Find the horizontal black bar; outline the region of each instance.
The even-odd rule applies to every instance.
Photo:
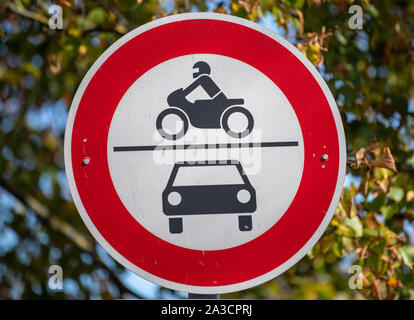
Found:
[[[164,145],[134,146],[122,146],[114,147],[113,150],[115,152],[143,151],[162,151],[167,150],[190,149],[208,149],[231,148],[254,148],[277,147],[287,147],[298,146],[298,141],[283,141],[281,142],[259,142],[243,143],[209,144],[195,144],[173,145]]]

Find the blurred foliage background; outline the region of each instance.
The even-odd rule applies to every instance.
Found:
[[[0,4],[0,299],[89,299],[186,297],[182,294],[151,285],[120,266],[91,238],[73,204],[68,190],[63,161],[63,137],[68,110],[79,83],[92,64],[105,49],[125,33],[147,22],[167,15],[192,11],[212,11],[244,17],[271,28],[297,46],[320,71],[333,93],[339,107],[345,127],[348,155],[347,175],[343,195],[330,225],[321,239],[308,255],[283,275],[256,288],[222,296],[228,298],[305,299],[414,299],[414,140],[414,2],[407,0],[354,1],[350,0],[224,0],[114,0],[65,0],[55,2],[63,8],[63,30],[48,27],[50,1],[4,0]],[[48,288],[48,267],[54,263],[63,267],[64,289],[56,292]],[[363,11],[363,29],[351,29],[349,8],[356,3]],[[347,273],[350,265],[359,265],[362,271],[359,275],[362,286],[354,290],[349,287],[349,278],[357,273]]]

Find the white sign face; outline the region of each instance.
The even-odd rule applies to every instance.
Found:
[[[230,248],[251,241],[272,227],[286,211],[293,199],[300,183],[303,168],[304,152],[301,128],[292,106],[279,88],[260,71],[238,60],[220,55],[206,54],[194,54],[179,57],[163,62],[141,76],[127,91],[117,107],[112,120],[108,137],[108,162],[112,180],[119,197],[132,216],[151,233],[170,243],[190,249],[203,250],[217,250]],[[156,129],[156,121],[161,112],[172,107],[167,104],[168,95],[181,88],[186,88],[196,81],[193,77],[193,66],[200,61],[207,63],[211,71],[209,76],[228,99],[244,99],[243,106],[250,112],[254,120],[254,128],[250,134],[240,139],[229,136],[223,128],[198,128],[191,125],[183,137],[174,141],[163,138]],[[206,186],[221,186],[223,192],[229,191],[229,203],[238,195],[230,190],[236,185],[242,185],[244,175],[255,191],[256,208],[253,212],[247,204],[245,210],[234,207],[234,213],[226,208],[227,204],[222,202],[223,209],[211,214],[202,208],[203,204],[191,203],[194,213],[184,205],[189,199],[182,198],[174,216],[167,216],[163,210],[163,194],[176,164],[182,161],[211,164],[180,167],[172,187],[194,187],[187,195],[192,199],[199,188]],[[277,148],[210,148],[178,150],[154,150],[115,152],[114,148],[121,146],[186,145],[257,143],[276,141],[293,141],[298,143],[297,147]],[[190,108],[214,108],[214,103],[205,107],[197,105],[197,100],[208,99],[208,95],[200,85],[187,95],[187,101],[194,101]],[[242,131],[246,126],[246,118],[241,114],[234,113],[235,118],[229,117],[229,127]],[[165,127],[170,120],[170,131],[180,131],[182,124],[177,115],[171,115],[171,119],[165,118]],[[251,215],[252,225],[245,231],[240,231],[238,219],[239,215]],[[182,232],[172,233],[169,227],[171,217],[182,218]],[[234,160],[239,162],[245,173],[241,176],[236,165],[213,165],[215,160]],[[219,202],[224,200],[213,195],[205,201]],[[180,203],[183,207],[180,215]],[[216,113],[219,118],[224,115]],[[206,192],[203,197],[210,196]]]

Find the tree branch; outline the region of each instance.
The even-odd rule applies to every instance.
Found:
[[[14,13],[22,16],[31,20],[39,22],[44,25],[49,27],[49,18],[41,14],[30,11],[24,8],[23,5],[16,5],[8,2],[5,7]],[[103,28],[97,27],[95,28],[82,30],[82,35],[87,35],[93,32],[112,32],[117,34],[121,36],[125,34],[116,28],[119,26],[116,26],[115,29],[107,28]],[[63,25],[63,29],[57,31],[62,31],[68,34],[67,26]]]
[[[6,4],[6,8],[17,14],[36,21],[48,26],[49,22],[48,24],[49,19],[42,15],[41,14],[32,12],[24,8],[24,7],[19,1],[17,5],[13,3],[9,2]]]
[[[59,234],[67,240],[72,243],[80,250],[86,252],[91,255],[98,265],[107,271],[112,282],[119,287],[121,295],[126,293],[141,299],[143,299],[143,297],[132,291],[125,286],[112,269],[109,268],[99,257],[97,253],[93,250],[94,244],[89,238],[81,234],[70,225],[57,217],[51,215],[50,210],[31,195],[24,195],[17,191],[7,180],[0,176],[0,186],[27,208],[31,209],[36,215],[41,223],[53,231]]]

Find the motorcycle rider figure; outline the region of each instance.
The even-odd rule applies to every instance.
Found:
[[[189,124],[189,120],[194,127],[211,129],[222,128],[232,137],[239,139],[248,135],[253,128],[253,118],[249,111],[240,105],[244,104],[244,99],[228,99],[220,89],[210,77],[211,69],[208,63],[200,61],[194,64],[193,69],[197,69],[193,74],[194,82],[184,89],[182,88],[174,91],[168,96],[167,101],[171,108],[163,110],[157,118],[156,125],[158,131],[162,137],[171,140],[176,140],[184,136],[188,129]],[[228,119],[231,114],[236,112],[244,114],[248,121],[248,126],[243,132],[235,132],[230,129],[228,125]],[[171,134],[165,131],[162,126],[163,119],[170,114],[174,114],[180,118],[183,123],[181,130],[175,134]],[[200,86],[208,95],[210,99],[203,99],[197,100],[192,103],[185,97]]]
[[[200,61],[193,65],[193,69],[199,69],[193,73],[193,76],[196,80],[189,86],[184,90],[184,95],[186,96],[192,92],[198,87],[201,86],[210,97],[210,98],[214,98],[221,90],[219,88],[210,77],[211,70],[209,65],[205,61]]]

